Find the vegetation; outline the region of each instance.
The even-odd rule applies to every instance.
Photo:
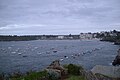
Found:
[[[70,75],[69,78],[65,79],[66,80],[86,80],[85,77],[81,76]]]
[[[47,78],[48,78],[48,73],[45,71],[41,71],[39,72],[29,72],[25,75],[18,74],[20,75],[16,74],[18,75],[15,74],[11,76],[10,75],[10,80],[41,80]]]
[[[68,64],[70,65],[66,65],[62,66],[66,69],[67,69],[68,73],[68,78],[64,80],[86,80],[85,77],[86,76],[81,75],[80,71],[83,70],[83,67],[72,64]]]
[[[60,35],[27,35],[23,36],[11,35],[0,35],[0,41],[22,41],[35,40],[55,40],[59,39],[58,36]],[[63,35],[64,37],[64,39],[71,39],[72,36],[73,38],[74,39],[80,39],[79,36],[80,35]]]
[[[59,77],[58,78],[58,74],[57,76],[55,72],[55,74],[51,74],[46,71],[47,70],[36,72],[31,71],[26,73],[27,74],[16,73],[10,76],[8,76],[10,77],[6,79],[3,74],[1,75],[0,76],[0,80],[86,80],[90,78],[91,80],[95,78],[94,77],[95,75],[97,78],[97,80],[120,80],[118,79],[114,79],[107,76],[101,74],[89,75],[80,74],[83,69],[84,72],[84,70],[81,66],[73,65],[75,64],[71,64],[67,65],[64,65],[65,69],[67,69],[68,73],[69,74]]]
[[[80,70],[83,69],[81,66],[73,65],[74,64],[69,64],[67,68],[68,68],[68,73],[74,75],[80,75]]]
[[[25,41],[32,40],[36,40],[36,36],[18,36],[16,35],[12,36],[10,35],[6,36],[2,36],[1,34],[0,39],[0,41]]]
[[[97,37],[96,35],[97,38],[101,38],[101,41],[105,41],[114,42],[116,44],[120,44],[120,32],[115,30],[108,32],[97,33]]]

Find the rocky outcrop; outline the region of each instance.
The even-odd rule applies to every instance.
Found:
[[[112,63],[113,66],[120,65],[120,48],[118,51],[118,55],[117,55]]]
[[[120,80],[116,78],[120,78],[120,67],[116,66],[118,67],[110,66],[104,66],[98,65],[94,67],[91,71],[87,71],[83,69],[79,69],[80,74],[77,76],[82,76],[86,79],[84,80]],[[70,74],[66,72],[68,71],[64,69],[66,68],[63,68],[60,64],[59,60],[57,60],[53,61],[45,70],[49,73],[49,78],[51,78],[53,80],[60,80],[58,79],[62,80],[66,79],[64,78],[62,79],[63,76],[68,75]]]
[[[85,80],[116,80],[118,79],[114,79],[110,77],[108,77],[104,75],[97,73],[94,74],[92,71],[87,71],[83,70],[82,72],[82,76],[86,77],[85,78]]]
[[[53,61],[45,70],[51,75],[49,76],[55,76],[57,78],[61,78],[61,76],[63,76],[67,74],[67,72],[60,64],[59,60],[57,60]]]
[[[87,71],[83,70],[79,72],[83,75],[81,76],[84,76],[86,80],[98,80],[96,76],[90,71]]]
[[[97,78],[97,80],[118,80],[116,78],[112,78],[98,73],[95,74],[95,75]]]
[[[107,66],[97,65],[91,70],[93,74],[98,74],[98,73],[109,77],[116,78],[120,78],[120,67],[118,65],[117,67],[111,66]],[[100,76],[99,75],[99,77],[100,77]]]

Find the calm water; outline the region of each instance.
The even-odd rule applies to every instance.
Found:
[[[115,57],[117,55],[117,51],[120,47],[120,46],[113,45],[112,43],[106,42],[102,42],[95,40],[89,40],[84,41],[76,40],[38,40],[34,41],[30,41],[6,42],[0,42],[0,72],[9,73],[11,73],[17,71],[25,72],[31,70],[39,70],[43,69],[49,65],[53,60],[59,59],[61,62],[61,64],[72,63],[78,64],[83,66],[87,69],[90,69],[96,65],[110,65],[112,61]]]

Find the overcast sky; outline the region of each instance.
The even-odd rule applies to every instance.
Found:
[[[90,32],[105,31],[114,30],[112,29],[120,30],[120,0],[0,0],[0,34],[16,34],[18,35],[35,34],[78,34],[81,32]]]

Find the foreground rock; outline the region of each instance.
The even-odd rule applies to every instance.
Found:
[[[117,55],[112,64],[113,66],[120,65],[120,48],[118,51],[118,55]]]
[[[81,73],[84,73],[81,75],[85,77],[85,80],[120,80],[116,78],[112,78],[99,73],[95,73],[95,74],[91,71],[85,71],[85,70]]]
[[[120,78],[120,67],[118,65],[117,67],[111,66],[107,66],[97,65],[91,70],[93,74],[100,73],[98,74],[102,74],[109,77],[116,78]]]
[[[56,60],[52,62],[45,70],[49,73],[51,77],[53,76],[57,78],[61,78],[63,76],[67,74],[67,72],[60,64],[59,60]]]

